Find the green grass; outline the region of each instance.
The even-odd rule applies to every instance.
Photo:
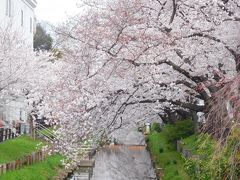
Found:
[[[187,149],[191,151],[193,154],[197,154],[197,150],[200,142],[199,143],[199,139],[198,135],[195,134],[193,135],[182,140],[182,141],[184,144],[183,146]]]
[[[209,136],[210,135],[204,134],[195,134],[193,135],[188,137],[184,139],[182,139],[183,144],[184,143],[183,147],[189,150],[190,150],[193,154],[198,155],[205,153],[203,154],[208,154],[208,155],[213,153],[215,145],[216,145],[216,141]]]
[[[62,156],[58,155],[52,155],[54,156],[49,156],[46,160],[42,161],[30,166],[26,166],[19,170],[13,171],[8,173],[1,176],[0,175],[0,180],[44,180],[51,179],[55,176],[56,176],[60,168],[64,168],[61,166],[61,162]]]
[[[215,151],[217,147],[217,141],[207,134],[196,134],[181,140],[183,143],[183,148],[186,149],[190,150],[194,156],[192,158],[188,158],[186,161],[185,167],[187,172],[190,177],[191,175],[191,179],[223,179],[227,176],[222,175],[221,174],[220,176],[222,170],[223,173],[223,169],[231,169],[227,165],[226,160],[224,159],[220,161],[218,161],[219,155],[215,156]],[[215,175],[216,173],[220,173],[216,177]]]
[[[0,164],[13,161],[24,157],[24,156],[29,154],[37,150],[37,145],[42,142],[39,140],[34,140],[30,137],[26,136],[22,136],[15,139],[6,141],[0,144]]]
[[[158,132],[152,132],[148,137],[148,144],[153,160],[155,163],[157,168],[163,168],[164,170],[164,175],[163,179],[166,180],[188,180],[189,178],[186,173],[184,169],[184,160],[181,156],[176,150],[176,147],[172,144],[168,143],[166,139],[167,139],[164,132],[156,133]],[[161,154],[160,149],[163,149],[163,152]]]

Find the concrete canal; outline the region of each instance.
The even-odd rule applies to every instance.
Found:
[[[144,137],[141,133],[134,132],[132,131],[126,138],[124,141],[127,145],[113,145],[107,146],[96,153],[95,158],[94,156],[95,162],[95,166],[92,168],[81,168],[77,171],[75,171],[73,176],[72,176],[71,180],[156,180],[156,176],[151,161],[150,155],[146,148],[145,144]]]

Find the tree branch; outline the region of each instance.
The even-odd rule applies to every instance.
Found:
[[[171,24],[174,20],[174,18],[176,14],[177,5],[176,4],[176,0],[172,0],[173,5],[173,9],[171,17],[169,24]]]

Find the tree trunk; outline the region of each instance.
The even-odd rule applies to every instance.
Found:
[[[194,128],[194,132],[196,133],[200,132],[199,131],[198,119],[197,112],[196,111],[191,111],[192,117]]]

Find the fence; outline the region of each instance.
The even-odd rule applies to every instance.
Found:
[[[12,139],[16,137],[17,132],[15,133],[13,133],[11,129],[8,129],[0,128],[0,142],[6,141],[7,140]]]
[[[0,175],[7,173],[5,172],[16,170],[21,168],[26,165],[31,165],[37,162],[44,160],[48,154],[47,151],[42,150],[37,152],[36,152],[26,156],[21,159],[16,160],[8,163],[2,164],[0,166]]]
[[[29,133],[29,128],[28,126],[24,124],[20,124],[20,125],[16,127],[14,131],[12,129],[6,128],[0,128],[0,142],[1,142],[12,139],[16,138],[17,136],[21,134],[25,134]]]

